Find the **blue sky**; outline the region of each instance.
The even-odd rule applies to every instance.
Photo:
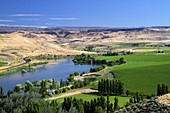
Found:
[[[4,25],[9,26],[7,25],[20,26],[39,26],[43,27],[44,26],[48,27],[69,26],[82,26],[82,27],[86,26],[95,27],[93,26],[100,27],[139,27],[146,26],[144,27],[153,26],[170,26],[170,0],[0,0],[0,26]]]

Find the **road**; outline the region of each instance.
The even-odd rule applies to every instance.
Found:
[[[27,62],[23,63],[13,66],[1,69],[0,70],[1,71],[10,69],[22,66],[23,65],[27,64],[31,61],[25,61]]]
[[[44,100],[48,101],[57,99],[65,97],[79,94],[90,93],[98,92],[98,90],[86,89],[82,89],[84,90],[77,90],[79,91],[65,93],[57,97],[52,97]]]

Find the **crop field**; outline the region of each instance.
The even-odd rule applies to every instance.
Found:
[[[109,71],[113,71],[116,77],[115,79],[119,79],[120,80],[124,83],[124,87],[132,92],[139,92],[145,94],[151,95],[152,94],[156,94],[157,84],[160,83],[160,84],[164,83],[164,84],[169,86],[170,88],[170,54],[152,54],[151,52],[149,53],[138,53],[130,55],[122,56],[116,56],[100,57],[96,57],[96,59],[116,60],[122,57],[127,61],[127,63],[122,65],[110,67],[108,69]]]
[[[83,99],[85,101],[92,101],[90,100],[96,98],[96,99],[101,96],[98,94],[77,94],[79,95],[68,96],[70,97],[79,99]],[[114,98],[117,97],[118,99],[118,103],[120,107],[124,107],[127,101],[128,103],[130,98],[131,97],[127,97],[115,96],[109,96],[109,98],[110,102],[114,104]],[[64,98],[61,98],[57,99],[61,104],[64,100]],[[107,96],[104,96],[106,100],[107,100]]]
[[[9,63],[4,62],[0,62],[0,67],[5,65]]]
[[[170,47],[138,47],[133,50],[170,50]]]

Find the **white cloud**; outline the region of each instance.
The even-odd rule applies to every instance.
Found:
[[[11,26],[8,24],[0,24],[0,26]]]
[[[0,22],[14,22],[14,20],[0,20]]]
[[[41,19],[37,19],[35,18],[33,19],[27,18],[25,19],[18,19],[16,20],[21,20],[32,21],[36,21]]]
[[[45,23],[45,25],[55,25],[55,23]]]
[[[77,20],[77,18],[50,18],[48,19],[55,20]]]
[[[13,16],[43,16],[40,14],[12,14],[14,15],[10,15]]]
[[[43,28],[47,28],[47,26],[38,26],[26,25],[14,25],[4,24],[0,24],[0,26],[7,26],[20,27],[32,27]]]

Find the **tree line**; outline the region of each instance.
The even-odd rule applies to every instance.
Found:
[[[168,90],[168,86],[167,86],[164,84],[160,85],[162,84],[158,84],[157,87],[157,95],[159,96],[165,94],[169,92]]]
[[[108,95],[107,94],[107,98],[106,100],[103,96],[96,98],[90,100],[92,101],[84,101],[81,99],[71,98],[73,97],[64,98],[64,102],[62,104],[62,108],[67,111],[72,107],[70,106],[74,106],[78,111],[78,113],[105,113],[103,112],[111,113],[119,108],[118,103],[118,98],[115,97],[113,104],[111,102]]]
[[[73,60],[74,63],[81,64],[93,64],[102,65],[103,64],[110,65],[110,60],[108,63],[107,61],[103,59],[104,60],[96,60],[93,56],[84,54],[83,52],[81,55],[76,55]],[[123,58],[121,57],[120,59],[115,61],[114,60],[112,61],[116,63],[114,64],[121,64],[125,63]]]
[[[98,83],[98,89],[99,93],[112,94],[114,94],[119,95],[124,94],[124,84],[119,80],[113,80],[105,79],[101,79]]]

